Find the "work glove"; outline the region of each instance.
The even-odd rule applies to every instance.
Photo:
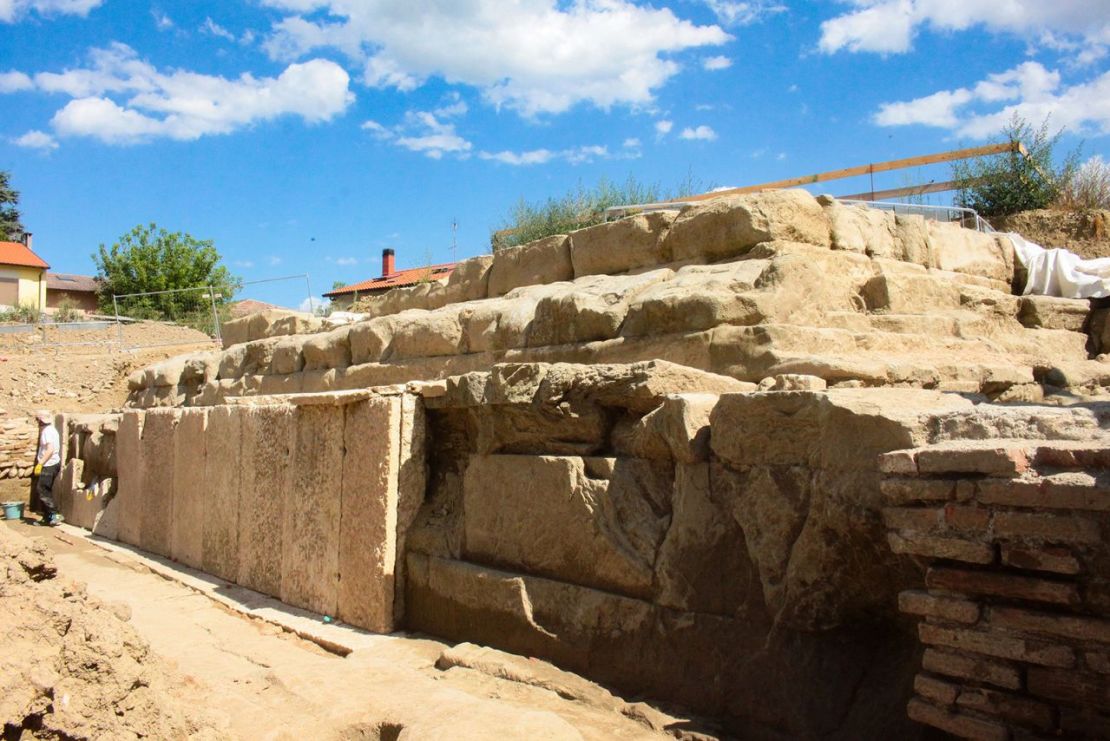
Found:
[[[41,475],[43,467],[42,463],[36,463],[33,468],[33,475],[37,476]]]

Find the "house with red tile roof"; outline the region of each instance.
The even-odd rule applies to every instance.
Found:
[[[455,268],[456,263],[449,263],[402,270],[395,270],[395,256],[394,249],[383,249],[382,264],[382,273],[379,277],[366,280],[326,292],[322,295],[331,301],[335,309],[347,309],[356,299],[380,294],[395,288],[410,286],[427,281],[445,281]]]
[[[48,272],[45,274],[46,290],[46,306],[48,310],[57,309],[63,302],[67,302],[75,308],[90,313],[94,313],[99,309],[98,296],[101,285],[95,276]]]
[[[50,266],[40,257],[32,251],[32,235],[25,232],[23,242],[14,242],[0,241],[0,305],[9,307],[26,306],[39,311],[45,310],[46,305],[47,283],[44,276]]]

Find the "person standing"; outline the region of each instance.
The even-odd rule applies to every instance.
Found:
[[[45,410],[40,410],[34,414],[39,427],[38,445],[34,468],[37,478],[36,491],[42,511],[41,525],[56,526],[63,518],[57,511],[52,493],[53,483],[60,469],[60,440],[58,432],[54,426],[51,413]]]

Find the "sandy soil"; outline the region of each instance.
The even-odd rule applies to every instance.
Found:
[[[490,738],[579,739],[689,738],[689,723],[663,714],[642,703],[629,704],[598,687],[542,662],[471,647],[484,657],[482,662],[444,661],[452,649],[442,642],[418,637],[361,635],[356,649],[344,658],[268,623],[239,614],[176,581],[158,576],[143,565],[142,557],[106,551],[73,530],[33,528],[26,524],[5,522],[0,526],[38,541],[50,552],[60,575],[86,582],[89,597],[129,617],[128,630],[133,630],[149,648],[151,663],[173,680],[160,697],[168,715],[193,724],[190,733],[202,736],[253,739],[486,739]],[[185,707],[203,710],[188,717]]]

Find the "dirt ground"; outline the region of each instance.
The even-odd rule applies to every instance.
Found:
[[[0,418],[23,415],[44,406],[56,412],[103,412],[121,407],[127,396],[126,378],[130,372],[167,357],[213,346],[212,341],[204,334],[192,329],[150,322],[125,326],[121,338],[115,326],[94,329],[56,330],[10,333],[0,324]]]
[[[1081,212],[1068,212],[1045,209],[1025,212],[997,220],[994,226],[1000,231],[1015,231],[1031,241],[1048,248],[1066,248],[1087,259],[1110,257],[1110,211],[1096,210]]]
[[[32,675],[41,702],[23,738],[130,738],[135,733],[164,737],[268,739],[595,739],[706,738],[688,731],[691,722],[663,714],[643,703],[629,704],[599,687],[542,662],[471,646],[455,647],[419,636],[353,634],[353,651],[341,657],[268,622],[239,613],[176,580],[150,571],[146,558],[117,549],[105,550],[73,528],[43,529],[16,521],[0,523],[0,590],[11,586],[2,581],[4,548],[32,555],[29,561],[57,569],[57,576],[37,582],[24,578],[19,597],[0,606],[0,661]],[[253,594],[232,585],[217,585],[217,590],[246,604]],[[111,656],[102,656],[90,671],[87,657],[121,642]],[[60,668],[53,676],[35,665],[51,663],[57,655]],[[0,710],[7,710],[22,699],[5,692]],[[54,615],[63,614],[71,621],[62,632]],[[75,707],[90,717],[75,721]],[[127,681],[142,692],[126,692]],[[106,685],[93,693],[95,679]],[[26,605],[21,618],[15,603]],[[4,737],[22,738],[10,729]]]

